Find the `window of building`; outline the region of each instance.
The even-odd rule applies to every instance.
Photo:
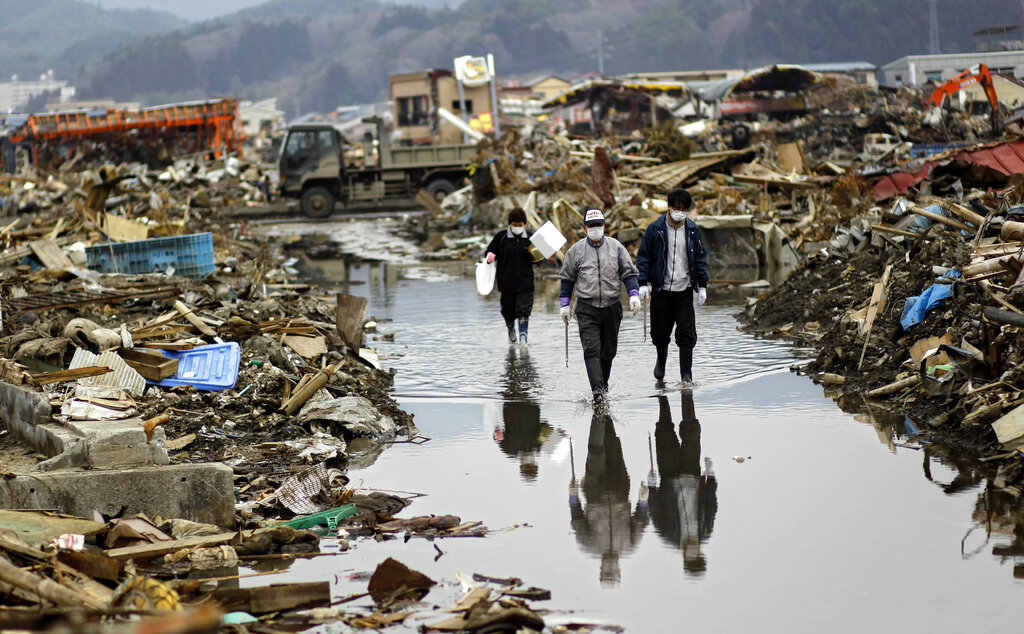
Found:
[[[465,101],[467,114],[473,114],[474,111],[473,106],[473,99],[466,99]],[[458,99],[452,101],[452,111],[456,112],[460,112],[460,103]]]
[[[410,97],[400,97],[396,99],[398,110],[398,126],[410,126],[429,125],[429,120],[427,109],[427,96],[412,96]]]
[[[902,75],[900,74],[895,74],[894,77],[895,82],[900,83],[902,82]]]
[[[942,83],[942,71],[925,71],[925,81],[927,82]]]

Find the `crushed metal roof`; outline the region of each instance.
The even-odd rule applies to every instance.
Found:
[[[912,172],[898,171],[884,177],[876,183],[872,189],[874,200],[882,200],[897,194],[906,194],[909,188],[926,179],[931,178],[935,168],[957,162],[989,168],[1004,175],[1024,174],[1024,140],[1010,143],[1002,142],[975,146],[971,148],[957,148],[929,157],[920,168]],[[920,163],[915,162],[912,169],[916,168]]]
[[[790,92],[798,92],[821,80],[821,75],[802,66],[780,64],[752,70],[741,76],[697,84],[693,82],[689,84],[695,95],[705,102],[714,102],[722,100],[735,92],[785,91]]]
[[[545,101],[543,105],[544,108],[551,108],[579,103],[587,100],[593,92],[603,89],[616,92],[634,91],[652,93],[676,94],[682,96],[689,92],[686,84],[678,81],[657,81],[627,80],[604,77],[590,78],[572,85],[569,89]]]

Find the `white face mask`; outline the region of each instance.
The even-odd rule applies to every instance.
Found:
[[[670,210],[670,217],[674,222],[679,223],[683,221],[686,216],[686,212],[677,210]]]
[[[510,231],[511,229],[512,234],[517,236],[522,235],[525,229],[525,227],[521,226],[510,226]]]
[[[603,238],[604,234],[604,226],[595,226],[587,229],[587,235],[590,240],[594,242],[598,242]]]

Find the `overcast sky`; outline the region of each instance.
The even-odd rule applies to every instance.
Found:
[[[92,0],[105,8],[147,8],[167,11],[193,21],[199,21],[234,12],[240,9],[261,4],[267,0]]]

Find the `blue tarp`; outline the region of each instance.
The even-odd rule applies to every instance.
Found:
[[[939,305],[952,295],[952,284],[936,283],[929,286],[920,296],[907,297],[901,317],[901,324],[904,331],[908,330],[914,325],[922,321],[928,311]],[[958,280],[961,276],[958,271],[951,269],[942,276]]]

